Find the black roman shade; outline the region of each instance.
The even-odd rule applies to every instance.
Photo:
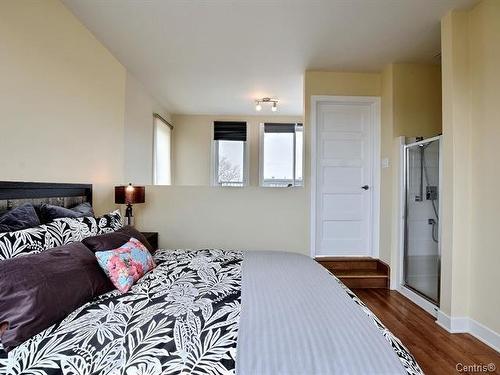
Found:
[[[246,122],[241,122],[219,121],[214,121],[214,140],[239,141],[246,141],[247,139],[246,135],[247,131],[246,130],[247,126]]]
[[[295,123],[265,123],[264,126],[264,131],[267,133],[295,133],[295,129],[296,125]]]

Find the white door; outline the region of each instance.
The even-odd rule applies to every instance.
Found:
[[[373,233],[374,191],[378,189],[374,185],[374,153],[376,130],[376,119],[378,102],[363,102],[339,100],[318,101],[315,108],[316,134],[316,163],[316,196],[315,248],[315,256],[374,256]]]

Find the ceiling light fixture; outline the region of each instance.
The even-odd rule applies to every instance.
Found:
[[[256,106],[255,108],[257,112],[262,110],[262,106],[261,103],[268,103],[272,104],[271,110],[274,112],[278,111],[277,110],[277,107],[278,99],[274,99],[266,97],[264,98],[255,100]]]

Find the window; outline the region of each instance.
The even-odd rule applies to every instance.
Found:
[[[260,178],[261,186],[276,187],[282,187],[303,186],[303,124],[264,123],[266,124],[261,124],[260,141],[261,158],[260,159]]]
[[[246,186],[248,178],[247,161],[246,149],[247,129],[246,122],[232,122],[214,121],[213,152],[213,184],[216,186]]]
[[[154,182],[155,185],[171,185],[171,140],[173,127],[165,120],[160,116],[154,113]]]

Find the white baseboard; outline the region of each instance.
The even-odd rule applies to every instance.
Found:
[[[392,277],[391,275],[390,280],[390,289],[393,290],[399,291],[399,283],[396,277]]]
[[[451,317],[440,310],[438,310],[437,319],[436,323],[446,330],[451,333],[469,333],[481,341],[500,353],[500,334],[494,331],[471,318],[465,317]]]
[[[436,323],[446,330],[451,333],[469,333],[469,318],[465,317],[451,317],[446,314],[440,310],[438,310],[437,319]]]
[[[428,313],[434,317],[437,317],[438,313],[438,307],[409,289],[402,285],[397,289],[401,294],[413,302],[423,309]]]
[[[469,333],[478,339],[494,349],[498,352],[500,352],[500,334],[494,331],[480,323],[470,318],[469,327]]]

